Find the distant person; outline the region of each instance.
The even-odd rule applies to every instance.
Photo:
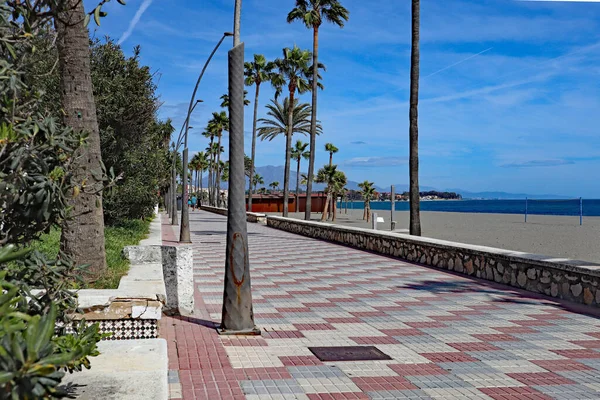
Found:
[[[197,197],[195,196],[194,195],[191,199],[192,210],[195,209],[197,209]]]

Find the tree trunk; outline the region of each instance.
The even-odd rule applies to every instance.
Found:
[[[308,173],[307,186],[307,193],[305,213],[305,220],[309,221],[311,217],[312,183],[314,178],[315,156],[316,150],[316,134],[317,112],[317,101],[318,79],[318,45],[319,47],[318,36],[319,29],[316,25],[313,30],[313,71],[312,94],[311,124],[310,139],[310,152]]]
[[[420,0],[412,0],[412,37],[411,60],[410,91],[410,104],[409,119],[410,123],[409,134],[410,151],[409,158],[410,192],[410,235],[421,236],[420,208],[419,181],[418,131],[418,103],[419,81],[419,60],[420,56],[419,47],[420,21]]]
[[[370,220],[371,215],[370,208],[370,202],[368,202],[365,204],[366,218],[367,224]]]
[[[220,174],[221,176],[220,165],[220,158],[221,154],[220,150],[221,146],[222,132],[220,136],[219,134],[218,143],[218,147],[216,157],[216,161],[215,166],[216,170],[215,175],[216,199],[217,208],[221,206],[221,202],[220,183],[221,179]]]
[[[79,195],[68,199],[72,217],[64,222],[61,237],[61,249],[77,265],[89,264],[85,279],[93,281],[106,271],[104,227],[102,200],[103,183],[94,178],[93,174],[101,174],[101,155],[100,138],[90,70],[90,55],[88,30],[84,25],[85,12],[81,0],[69,0],[66,4],[67,11],[60,13],[56,21],[58,36],[57,42],[61,80],[62,106],[64,114],[64,124],[76,131],[85,131],[88,135],[87,142],[76,151],[77,160],[73,165],[74,180],[80,184],[86,180],[86,187],[81,190]]]
[[[295,212],[298,213],[299,211],[299,198],[300,182],[300,178],[301,154],[300,154],[298,159],[297,166],[296,188],[296,196],[295,203],[296,201]]]
[[[326,220],[328,211],[329,209],[329,204],[331,196],[331,194],[329,190],[327,191],[327,195],[324,207],[322,214],[321,219],[322,222]]]
[[[329,165],[330,166],[332,166],[332,160],[333,154],[334,153],[330,152]]]
[[[252,212],[252,197],[253,185],[252,178],[254,175],[255,155],[256,151],[256,142],[257,120],[258,104],[260,87],[260,83],[257,82],[256,85],[255,100],[254,104],[253,125],[252,141],[251,158],[250,174],[249,183],[249,190],[248,207],[248,211]]]
[[[199,206],[203,205],[202,204],[203,190],[203,171],[201,168],[200,173],[200,182],[199,180],[200,186],[200,194],[198,197]]]
[[[288,217],[289,205],[288,203],[289,199],[289,189],[290,173],[291,155],[291,151],[293,128],[293,119],[294,97],[294,92],[290,91],[289,103],[288,108],[288,131],[286,135],[285,167],[284,174],[284,185],[283,192],[284,196],[283,213],[283,217]]]
[[[178,217],[177,208],[177,180],[176,163],[175,163],[172,169],[172,178],[171,176],[172,182],[173,191],[172,198],[172,208],[171,221],[171,225],[178,225],[178,220],[177,215]]]
[[[333,211],[332,223],[333,222],[337,221],[336,220],[337,201],[337,199],[334,201],[332,201]],[[337,198],[337,195],[334,196]]]

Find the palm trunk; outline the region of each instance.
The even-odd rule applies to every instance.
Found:
[[[89,35],[84,23],[85,12],[81,0],[70,0],[65,3],[67,11],[60,13],[56,21],[58,36],[57,42],[61,79],[62,107],[64,111],[64,124],[76,131],[84,131],[88,133],[86,144],[78,149],[76,155],[77,161],[73,163],[73,177],[77,183],[87,181],[85,190],[81,190],[80,194],[69,199],[72,217],[64,222],[61,237],[61,250],[77,265],[89,264],[90,266],[86,271],[87,279],[94,280],[106,270],[104,227],[102,200],[102,192],[103,184],[94,177],[94,173],[100,172],[102,163],[100,140],[91,76],[90,61]]]
[[[326,220],[327,219],[327,215],[329,208],[329,204],[331,196],[331,194],[329,190],[327,190],[327,195],[324,207],[322,214],[321,219],[322,222]]]
[[[201,169],[200,172],[200,182],[199,180],[200,186],[200,196],[198,197],[198,201],[200,206],[202,205],[203,189],[203,169]]]
[[[332,160],[333,154],[334,153],[330,152],[329,165],[330,166],[332,166]]]
[[[369,201],[365,203],[366,219],[367,222],[371,221],[370,220],[370,201]]]
[[[333,208],[333,213],[332,222],[335,222],[336,220],[337,201],[337,200],[332,202]],[[337,199],[337,194],[335,196]]]
[[[300,176],[301,154],[300,154],[298,159],[297,168],[296,187],[296,202],[295,213],[299,212],[299,200],[300,180]]]
[[[420,21],[420,0],[412,0],[412,32],[411,65],[410,88],[410,104],[409,119],[410,123],[409,134],[410,149],[409,160],[410,190],[410,235],[421,236],[420,208],[419,179],[418,133],[418,103],[419,81],[419,60],[420,56],[419,47]]]
[[[255,100],[254,104],[253,125],[252,141],[251,158],[250,174],[249,185],[248,211],[252,212],[252,199],[253,185],[252,178],[254,175],[255,155],[256,149],[256,142],[257,120],[258,104],[260,87],[260,83],[258,81],[256,84]]]
[[[220,155],[222,132],[219,136],[218,141],[218,147],[216,157],[216,165],[215,163],[216,173],[215,171],[216,201],[217,207],[221,207],[221,203],[220,184],[221,180],[220,173],[221,175],[220,166],[220,159],[221,153]]]
[[[310,220],[311,216],[312,183],[314,178],[315,155],[316,151],[316,134],[317,112],[317,100],[318,78],[318,33],[319,29],[316,25],[313,30],[313,71],[312,94],[311,124],[310,141],[310,153],[308,173],[306,206],[305,213],[305,220]]]
[[[294,95],[295,87],[294,91],[290,91],[289,103],[288,108],[288,131],[286,135],[285,167],[284,176],[284,186],[283,190],[284,196],[283,213],[283,217],[288,217],[289,205],[288,203],[289,199],[289,187],[290,173],[291,155],[291,151],[293,128],[293,117],[294,99]]]

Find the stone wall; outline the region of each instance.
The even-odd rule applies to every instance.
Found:
[[[247,222],[256,223],[266,223],[266,215],[264,214],[249,212],[247,212]],[[227,208],[223,208],[207,206],[200,206],[200,209],[208,212],[215,213],[220,215],[227,216],[228,214]]]
[[[413,262],[508,285],[533,292],[597,307],[600,305],[600,264],[566,259],[561,259],[526,253],[458,243],[428,238],[335,225],[308,221],[303,221],[273,216],[267,216],[267,226],[309,237],[325,240]]]

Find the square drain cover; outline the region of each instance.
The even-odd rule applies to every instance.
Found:
[[[320,361],[356,361],[379,360],[391,360],[391,357],[382,352],[374,346],[341,346],[337,347],[309,347],[309,349]]]

